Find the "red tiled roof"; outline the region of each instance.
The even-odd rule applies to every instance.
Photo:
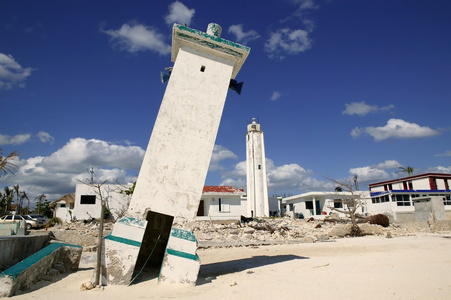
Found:
[[[242,189],[238,189],[234,187],[230,186],[204,186],[203,191],[203,193],[218,193],[225,194],[223,193],[235,194],[239,194],[244,193],[244,190]]]

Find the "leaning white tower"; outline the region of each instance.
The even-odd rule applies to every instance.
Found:
[[[210,23],[205,33],[179,24],[173,24],[171,61],[175,63],[168,74],[161,76],[167,85],[157,118],[155,122],[132,197],[126,215],[115,223],[112,233],[105,238],[106,276],[109,284],[130,284],[147,265],[160,268],[158,282],[196,284],[201,261],[197,254],[197,240],[193,232],[193,226],[199,206],[206,177],[227,94],[229,88],[239,93],[242,86],[234,80],[250,51],[251,48],[220,38],[221,28],[218,24]]]
[[[246,152],[247,174],[247,217],[269,217],[269,206],[267,188],[266,163],[265,158],[264,138],[260,124],[257,123],[255,118],[253,118],[252,123],[248,125],[246,137]]]

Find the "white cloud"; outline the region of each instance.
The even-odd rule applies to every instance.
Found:
[[[363,167],[351,168],[348,172],[353,175],[358,175],[358,180],[360,183],[365,182],[373,182],[387,180],[390,178],[389,174],[385,171],[377,168],[375,167],[365,166],[367,167]]]
[[[166,24],[171,25],[174,23],[177,23],[183,25],[185,24],[189,26],[193,17],[195,13],[195,9],[190,9],[182,3],[178,1],[176,1],[169,5],[169,11],[168,15],[165,16],[165,20]]]
[[[31,137],[31,134],[20,134],[12,136],[0,134],[0,145],[19,145],[25,143],[29,141]]]
[[[442,166],[437,166],[435,167],[429,167],[427,170],[428,173],[443,173],[450,174],[451,172],[451,166],[446,166],[448,167]]]
[[[298,5],[298,11],[302,11],[314,9],[318,9],[319,7],[315,2],[314,0],[291,0],[294,4]]]
[[[142,148],[134,146],[126,146],[114,144],[99,140],[92,139],[88,140],[81,138],[74,138],[61,148],[56,151],[49,156],[45,157],[39,156],[26,159],[20,159],[16,162],[17,168],[15,175],[11,175],[3,179],[5,185],[10,185],[19,184],[22,190],[26,190],[31,199],[41,194],[45,194],[49,200],[56,200],[56,198],[70,192],[74,192],[74,186],[78,183],[75,179],[81,179],[88,178],[88,168],[94,167],[96,179],[101,180],[109,179],[111,184],[118,182],[124,184],[134,181],[136,175],[139,171],[145,152]]]
[[[315,24],[311,19],[305,18],[309,11],[316,9],[319,7],[314,0],[291,0],[290,2],[297,7],[291,15],[281,21],[281,23],[285,23],[292,19],[296,19],[296,24],[298,24],[300,20],[304,27],[300,28],[296,25],[297,29],[290,28],[290,26],[286,26],[283,28],[274,30],[269,33],[269,37],[264,46],[264,50],[268,53],[268,57],[281,60],[285,58],[285,55],[295,55],[305,51],[312,47],[312,40],[310,36],[314,29]]]
[[[33,135],[28,133],[26,134],[20,134],[12,136],[0,134],[0,145],[18,145],[30,142]],[[42,131],[41,131],[34,137],[36,137],[43,143],[50,142],[48,143],[53,143],[54,139],[51,135],[46,132]]]
[[[211,159],[209,167],[209,171],[213,171],[222,170],[223,168],[220,163],[224,160],[229,159],[236,159],[239,157],[238,156],[228,149],[220,145],[215,145],[214,148]]]
[[[394,160],[387,160],[375,166],[376,168],[381,169],[394,169],[400,167],[401,165],[398,161]]]
[[[117,168],[129,170],[137,170],[140,168],[145,151],[141,148],[136,146],[125,146],[113,144],[104,141],[93,139],[87,140],[83,138],[73,138],[66,144],[48,157],[44,158],[41,164],[47,169],[51,169],[59,172],[63,171],[75,173],[82,172],[91,166],[109,168]]]
[[[363,101],[361,102],[352,102],[348,104],[345,104],[346,108],[342,113],[348,115],[357,115],[362,116],[366,115],[370,113],[382,112],[383,111],[388,111],[390,112],[394,107],[394,105],[388,105],[383,107],[379,107],[376,105],[368,105]]]
[[[273,160],[266,158],[266,164],[267,172],[268,192],[269,194],[299,192],[317,190],[329,190],[334,188],[334,184],[328,181],[321,181],[312,177],[312,171],[306,170],[301,166],[297,164],[287,164],[279,166],[275,166]],[[224,173],[221,185],[231,185],[237,187],[246,187],[246,161],[242,161],[235,165],[234,171]]]
[[[281,96],[281,94],[279,93],[280,92],[274,91],[270,99],[272,101],[274,101],[280,98]]]
[[[29,76],[30,76],[33,69],[31,68],[22,68],[19,63],[17,63],[11,55],[7,55],[0,52],[0,90],[7,90],[12,88],[16,86],[23,88],[25,85],[24,80]]]
[[[283,28],[271,33],[269,38],[265,44],[265,50],[271,58],[275,58],[282,59],[285,57],[284,54],[297,54],[305,51],[311,48],[312,41],[309,36],[309,31],[301,29],[293,30],[289,28]]]
[[[110,41],[113,45],[121,50],[127,51],[132,53],[140,51],[145,51],[150,50],[158,53],[161,55],[165,55],[171,53],[171,46],[165,42],[165,37],[154,28],[133,22],[129,24],[123,24],[119,30],[105,30],[101,29],[102,32],[110,36]]]
[[[224,173],[223,177],[243,177],[245,178],[247,173],[246,172],[246,161],[241,161],[235,165],[234,170]]]
[[[351,132],[352,137],[358,137],[364,134],[367,134],[373,137],[375,141],[379,141],[391,138],[420,138],[434,136],[439,134],[439,132],[428,127],[423,127],[419,125],[414,123],[410,123],[400,119],[389,119],[386,126],[380,127],[367,127],[363,128],[355,127]]]
[[[438,154],[434,155],[437,157],[450,156],[451,156],[451,150],[448,150],[443,153]]]
[[[250,30],[246,32],[244,32],[242,23],[237,25],[233,25],[229,27],[228,32],[231,33],[235,34],[236,38],[238,42],[246,44],[251,41],[259,38],[261,36],[254,30]]]
[[[38,132],[37,136],[42,143],[44,143],[48,142],[52,144],[53,144],[55,138],[48,133],[43,131],[39,131],[41,132]]]

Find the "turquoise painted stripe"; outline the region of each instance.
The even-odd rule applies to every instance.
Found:
[[[117,221],[117,223],[121,223],[125,225],[130,226],[142,228],[146,229],[147,221],[130,217],[125,216],[123,217]]]
[[[180,257],[193,260],[195,261],[199,261],[199,257],[196,255],[191,254],[184,252],[167,248],[166,253],[169,255],[177,256]]]
[[[130,245],[132,246],[139,247],[141,246],[141,242],[139,242],[132,240],[120,237],[114,236],[110,234],[105,237],[105,239],[106,239],[117,242],[124,244]]]
[[[4,277],[8,276],[14,279],[18,277],[21,273],[45,257],[49,255],[59,248],[64,246],[78,248],[82,248],[81,246],[68,244],[64,243],[53,243],[48,246],[44,248],[30,256],[20,262],[9,268],[3,271],[0,275],[0,277]]]
[[[172,228],[171,232],[171,236],[193,242],[197,242],[197,240],[195,237],[194,233],[190,232],[192,231],[181,230],[183,229]]]
[[[250,51],[250,47],[245,46],[219,37],[213,36],[195,29],[189,28],[191,27],[183,26],[178,24],[174,24],[173,27],[178,29],[182,31],[188,32],[194,35],[220,43],[226,45],[230,47],[236,48],[242,51],[249,53]]]

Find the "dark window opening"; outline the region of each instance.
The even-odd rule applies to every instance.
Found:
[[[221,212],[221,205],[222,207],[221,202],[221,198],[218,199],[219,203],[219,212]]]
[[[410,198],[409,194],[398,194],[396,195],[395,196],[395,200],[397,204],[397,206],[411,206],[410,199]]]
[[[203,72],[205,71],[205,66],[201,66],[200,71]]]
[[[261,169],[261,165],[258,165],[258,169],[260,170]]]
[[[334,201],[334,208],[343,208],[343,205],[342,200],[338,200]]]
[[[92,205],[96,203],[96,196],[94,195],[82,195],[80,200],[80,204],[84,205],[84,204],[88,205]]]

